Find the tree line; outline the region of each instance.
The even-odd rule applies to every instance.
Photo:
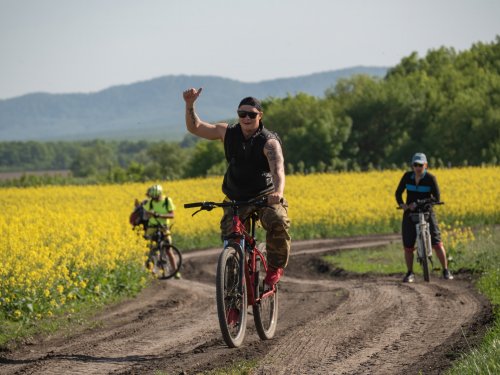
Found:
[[[422,59],[415,53],[405,58],[382,79],[360,75],[339,81],[336,86],[328,90],[324,98],[316,98],[301,94],[294,97],[266,100],[265,105],[265,123],[269,128],[278,132],[283,140],[286,159],[293,169],[328,169],[339,170],[379,168],[389,168],[408,164],[412,154],[418,151],[426,153],[431,159],[431,167],[464,165],[499,164],[500,151],[500,36],[490,44],[477,43],[468,50],[458,53],[452,48],[442,48],[430,51]]]
[[[500,152],[500,43],[500,35],[492,43],[476,43],[468,50],[460,52],[444,47],[430,51],[421,59],[416,53],[404,58],[382,78],[359,75],[340,80],[320,98],[304,94],[263,100],[265,126],[279,134],[282,139],[287,173],[303,173],[396,168],[406,167],[413,152],[423,152],[428,155],[431,167],[491,164],[498,165]],[[0,142],[0,171],[70,169],[74,180],[90,182],[110,182],[143,181],[153,179],[173,179],[222,174],[226,168],[222,143],[201,141],[188,134],[181,142],[114,141],[44,142]]]

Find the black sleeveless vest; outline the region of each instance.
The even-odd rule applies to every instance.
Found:
[[[246,140],[243,135],[240,123],[227,127],[224,140],[224,146],[226,159],[229,164],[223,180],[222,190],[227,197],[232,200],[248,200],[267,193],[274,191],[274,185],[267,158],[264,154],[264,146],[268,139],[276,139],[281,142],[277,134],[266,129],[261,125],[257,131],[250,139]]]

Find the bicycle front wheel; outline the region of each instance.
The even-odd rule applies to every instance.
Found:
[[[161,279],[168,279],[174,276],[180,270],[182,263],[182,256],[180,252],[174,245],[168,244],[161,247],[160,253],[160,260],[158,263],[159,267],[161,270]]]
[[[247,310],[247,292],[244,278],[241,271],[242,255],[239,251],[232,247],[226,247],[219,256],[216,278],[216,292],[217,310],[220,328],[224,340],[227,345],[232,348],[239,347],[242,343],[246,332]]]
[[[429,268],[428,251],[428,241],[425,235],[425,232],[424,232],[420,234],[418,242],[418,254],[421,264],[423,272],[423,276],[425,281],[428,282],[430,281],[430,272]]]
[[[155,243],[150,245],[150,250],[148,256],[148,257],[145,263],[145,267],[157,278],[161,278],[162,273],[160,257],[160,250],[159,252],[158,247]]]
[[[274,335],[277,327],[278,311],[278,285],[275,286],[275,293],[265,293],[266,289],[265,290],[264,280],[266,275],[264,267],[261,265],[260,259],[257,263],[259,267],[256,272],[255,279],[254,294],[257,300],[252,307],[253,308],[254,320],[259,337],[263,340],[271,339]],[[267,259],[265,250],[261,251],[266,259]]]

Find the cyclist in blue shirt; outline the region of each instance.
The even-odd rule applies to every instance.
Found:
[[[436,201],[440,201],[440,193],[436,177],[427,171],[428,165],[426,155],[422,153],[415,153],[412,158],[412,171],[406,172],[401,179],[398,186],[395,194],[397,203],[404,211],[402,223],[402,234],[407,272],[403,280],[405,282],[415,282],[415,277],[413,271],[413,264],[416,236],[416,228],[410,217],[410,213],[416,208],[416,200],[432,198]],[[429,219],[429,227],[431,238],[431,244],[443,268],[443,278],[447,280],[454,278],[448,269],[446,253],[445,249],[441,240],[441,236],[437,220],[435,214],[431,208]],[[406,202],[403,201],[402,195],[405,189],[407,192]]]

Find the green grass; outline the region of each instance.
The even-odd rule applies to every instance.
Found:
[[[222,368],[208,371],[201,372],[197,372],[196,375],[249,375],[254,368],[256,367],[258,362],[255,360],[244,360],[242,361],[238,361],[231,364]],[[160,370],[158,370],[153,373],[155,375],[169,375],[169,374]]]
[[[0,319],[0,349],[15,348],[16,345],[23,342],[29,342],[34,336],[54,333],[63,331],[68,335],[84,327],[98,326],[100,323],[92,320],[96,313],[107,304],[116,303],[125,297],[121,297],[98,302],[84,303],[68,308],[62,310],[52,317],[39,320],[21,321],[14,321],[7,319]]]
[[[392,244],[391,245],[379,248],[367,249],[358,249],[348,250],[325,256],[324,259],[335,267],[344,269],[345,271],[362,274],[393,274],[405,272],[404,265],[403,251],[400,245]]]
[[[447,371],[447,375],[478,374],[500,374],[500,320],[497,316],[494,324],[487,333],[480,346],[471,350],[471,352],[461,357],[458,361],[454,363],[453,367]]]
[[[78,298],[50,309],[51,314],[44,314],[43,304],[35,299],[31,314],[29,310],[25,309],[26,302],[21,302],[13,307],[9,306],[0,298],[0,339],[0,349],[14,346],[23,341],[28,341],[34,336],[40,334],[47,334],[59,331],[71,332],[73,328],[77,329],[81,326],[90,326],[92,317],[101,307],[118,302],[126,298],[134,297],[147,283],[148,274],[141,265],[131,264],[118,267],[112,272],[95,272],[88,277],[90,287],[87,289],[95,293],[78,294]],[[20,319],[13,319],[10,312],[14,309],[19,309],[26,313],[22,315]],[[94,286],[100,287],[98,292],[94,290]],[[47,305],[46,309],[51,308]]]
[[[221,369],[216,369],[203,373],[203,375],[247,375],[251,373],[252,369],[257,366],[257,360],[246,360],[244,361],[239,361],[232,364]]]
[[[491,301],[494,307],[495,318],[495,322],[489,330],[480,346],[472,349],[470,353],[462,356],[447,373],[451,375],[466,374],[500,374],[500,230],[494,229],[485,232],[465,250],[457,253],[455,264],[457,268],[469,269],[473,272],[478,274],[479,278],[476,283],[477,288]]]
[[[479,290],[487,296],[498,309],[500,306],[500,230],[494,227],[492,228],[487,228],[479,234],[477,240],[473,242],[466,248],[456,252],[455,259],[453,263],[455,268],[460,269],[469,269],[473,272],[481,275],[477,283]],[[500,311],[495,312],[500,313]]]

